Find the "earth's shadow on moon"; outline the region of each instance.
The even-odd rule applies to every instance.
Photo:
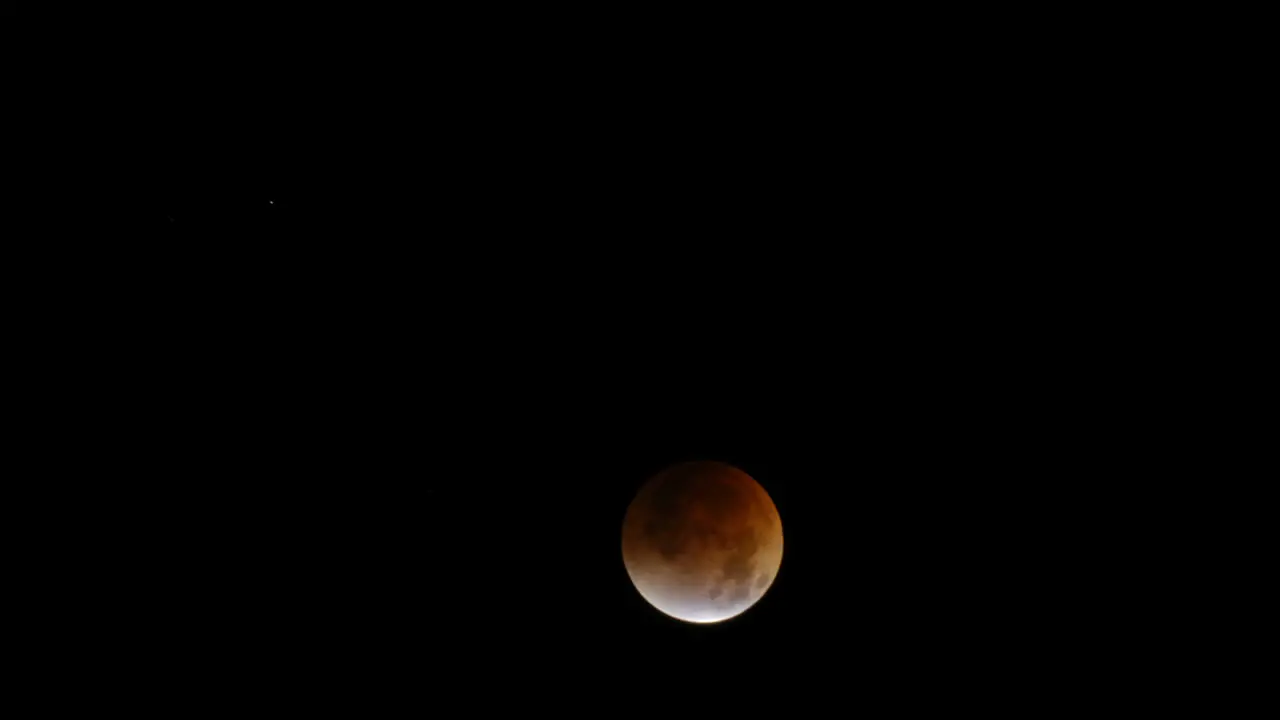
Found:
[[[685,626],[710,627],[751,615],[779,579],[783,550],[783,532],[779,510],[765,487],[740,465],[701,458],[667,464],[634,485],[623,514],[623,565],[633,591],[658,614]]]

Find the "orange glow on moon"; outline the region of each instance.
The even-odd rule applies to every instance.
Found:
[[[690,462],[674,465],[648,480],[630,504],[623,523],[622,544],[624,566],[640,594],[658,610],[677,619],[698,623],[718,622],[736,616],[754,605],[772,585],[781,564],[783,544],[781,521],[773,501],[761,485],[743,471],[719,462]]]

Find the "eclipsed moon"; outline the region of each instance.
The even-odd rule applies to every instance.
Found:
[[[622,529],[623,562],[630,577],[643,599],[665,614],[687,622],[714,623],[733,617],[753,606],[772,585],[780,566],[783,544],[781,521],[772,499],[758,482],[738,468],[719,462],[685,462],[670,467],[648,480],[628,507]]]

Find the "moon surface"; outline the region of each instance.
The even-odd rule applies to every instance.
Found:
[[[628,507],[622,528],[622,549],[625,568],[641,596],[661,612],[680,620],[697,623],[714,623],[736,616],[754,605],[772,585],[781,564],[783,544],[781,521],[772,499],[758,482],[740,469],[720,462],[685,462],[670,467],[648,480]]]

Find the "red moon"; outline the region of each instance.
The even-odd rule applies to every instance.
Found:
[[[648,480],[628,507],[622,528],[622,549],[625,568],[642,597],[661,612],[686,622],[711,623],[734,617],[754,605],[770,587],[780,567],[783,545],[781,521],[772,499],[758,482],[738,468],[719,462],[685,462],[670,467]]]

